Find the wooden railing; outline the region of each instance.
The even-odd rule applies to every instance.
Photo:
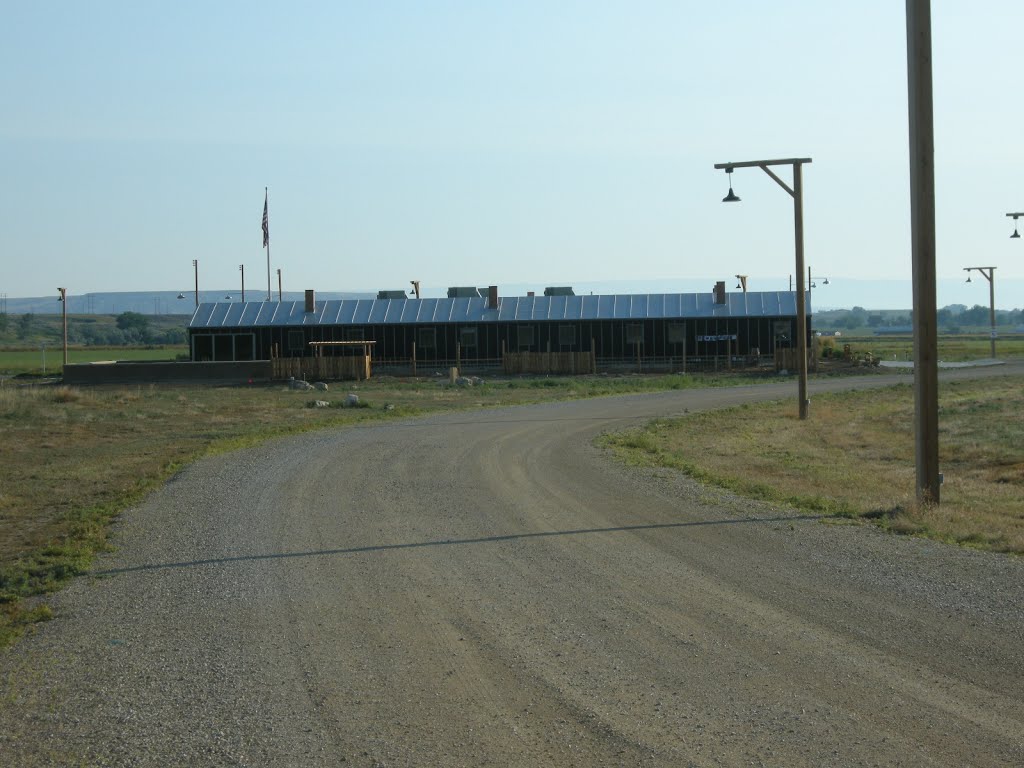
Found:
[[[314,380],[368,380],[371,375],[371,356],[355,355],[340,356],[272,358],[272,377],[276,380],[286,380],[293,377],[297,379]]]
[[[596,373],[596,363],[593,351],[584,352],[505,352],[503,359],[503,369],[506,374],[585,374]]]

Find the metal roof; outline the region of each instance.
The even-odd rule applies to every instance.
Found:
[[[715,304],[713,293],[657,294],[562,296],[501,297],[497,311],[488,307],[486,298],[362,299],[316,301],[314,312],[306,313],[304,301],[282,302],[220,302],[199,304],[189,324],[190,329],[254,327],[287,327],[337,325],[427,324],[602,320],[791,317],[796,315],[795,292],[767,292],[727,293],[725,304]]]

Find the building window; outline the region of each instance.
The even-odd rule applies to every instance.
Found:
[[[298,353],[300,354],[304,352],[304,333],[300,330],[292,330],[288,332],[288,346],[289,352],[293,354]]]
[[[667,328],[668,342],[671,344],[680,344],[685,343],[686,339],[685,331],[686,327],[684,323],[669,323]]]
[[[561,346],[572,346],[576,344],[576,330],[575,326],[566,324],[558,325],[558,344]]]
[[[640,344],[644,341],[643,327],[643,323],[627,323],[625,327],[627,344]]]
[[[434,349],[436,345],[436,329],[432,327],[430,328],[419,328],[417,334],[417,344],[419,348],[426,349]]]
[[[477,344],[477,327],[461,327],[459,334],[460,343],[463,348],[476,348]]]

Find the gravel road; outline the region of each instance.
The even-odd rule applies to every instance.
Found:
[[[881,534],[869,527],[832,524],[700,486],[669,471],[623,468],[591,444],[595,436],[651,417],[796,394],[789,384],[643,395],[456,414],[296,437],[201,461],[122,517],[115,534],[116,552],[98,559],[95,572],[53,598],[58,617],[0,656],[0,766],[1024,766],[1024,561]],[[885,384],[882,377],[813,383],[811,391]]]

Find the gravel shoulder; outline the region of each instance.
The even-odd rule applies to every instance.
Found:
[[[4,765],[214,766],[637,765],[663,766],[806,765],[1012,766],[1024,764],[1024,561],[819,520],[703,487],[669,471],[624,468],[591,444],[598,433],[666,414],[793,394],[793,385],[664,393],[466,413],[291,438],[193,464],[119,522],[114,551],[54,600],[58,617],[0,656],[0,754]],[[834,388],[877,386],[880,378],[825,383]]]

